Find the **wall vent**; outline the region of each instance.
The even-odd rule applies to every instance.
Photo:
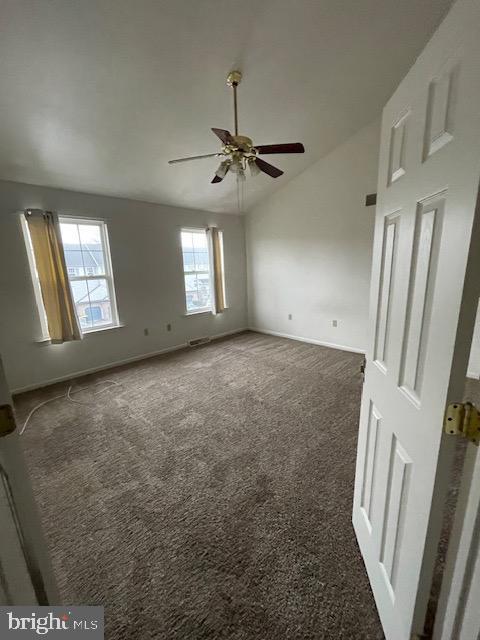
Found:
[[[200,337],[202,338],[193,339],[188,341],[188,346],[193,347],[197,346],[211,342],[211,341],[210,337]]]
[[[371,194],[366,195],[365,206],[371,206],[376,205],[377,201],[377,194],[375,193]]]

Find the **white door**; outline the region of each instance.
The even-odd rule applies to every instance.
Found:
[[[30,481],[25,465],[17,430],[3,436],[8,421],[5,407],[12,406],[0,358],[0,605],[60,604],[56,586],[33,497]]]
[[[354,526],[387,640],[405,640],[422,631],[440,525],[443,500],[454,443],[441,433],[446,403],[462,398],[480,283],[478,259],[472,246],[480,247],[479,224],[474,225],[480,174],[480,4],[479,0],[458,0],[383,111],[370,312],[370,333],[360,423],[353,514]]]
[[[466,457],[464,471],[458,502],[454,526],[450,539],[447,565],[442,584],[442,591],[439,603],[433,636],[434,640],[471,640],[480,638],[480,611],[479,606],[480,596],[480,449],[469,443]]]

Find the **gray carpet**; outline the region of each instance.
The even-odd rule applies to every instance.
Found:
[[[384,638],[351,524],[351,511],[361,379],[359,373],[361,357],[353,354],[253,333],[246,333],[208,345],[158,357],[75,381],[75,385],[91,387],[73,397],[92,406],[83,406],[60,399],[38,410],[22,437],[64,603],[105,605],[107,639],[215,640],[376,639]],[[20,420],[40,401],[64,391],[64,384],[15,397]],[[107,379],[119,383],[103,391],[91,383]]]

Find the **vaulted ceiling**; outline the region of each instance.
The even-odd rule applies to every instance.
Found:
[[[232,128],[231,90],[224,84],[227,72],[239,67],[245,76],[239,88],[240,133],[250,136],[257,144],[302,141],[306,147],[305,155],[267,157],[286,173],[275,181],[264,174],[247,180],[247,207],[263,198],[379,115],[381,108],[422,49],[448,9],[449,0],[0,0],[0,178],[4,179],[171,204],[191,208],[236,212],[236,185],[233,175],[220,184],[209,184],[219,160],[213,159],[172,166],[166,164],[169,158],[215,152],[220,146],[209,127]]]

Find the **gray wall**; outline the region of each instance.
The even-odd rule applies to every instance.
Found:
[[[380,123],[375,122],[360,131],[252,210],[247,217],[247,246],[249,317],[250,326],[269,331],[357,350],[366,349],[369,293],[375,207],[365,207],[365,194],[376,193]]]
[[[244,217],[236,215],[226,215],[188,210],[166,206],[0,181],[0,348],[9,385],[14,391],[185,343],[188,339],[208,335],[216,335],[245,328],[247,324],[246,309]],[[39,343],[40,327],[25,247],[18,212],[30,207],[52,210],[60,213],[107,220],[119,314],[124,327],[89,334],[80,342],[52,345]],[[224,232],[225,264],[228,310],[220,315],[205,314],[188,317],[184,315],[185,308],[181,251],[179,241],[180,227],[185,226],[200,227],[216,223]],[[167,332],[166,323],[172,323],[172,332]],[[144,328],[149,328],[149,336],[144,336]]]

